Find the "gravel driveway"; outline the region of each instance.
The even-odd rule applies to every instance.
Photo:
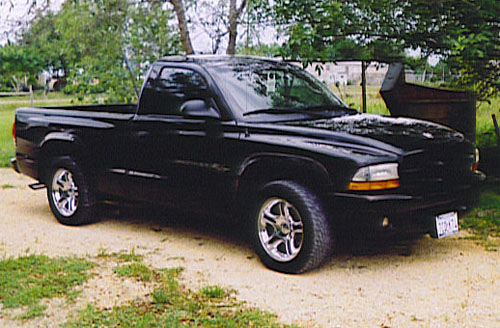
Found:
[[[300,275],[285,275],[266,269],[230,223],[212,223],[209,218],[194,218],[167,212],[162,215],[151,215],[144,211],[127,211],[107,210],[104,219],[97,223],[81,227],[69,227],[58,224],[50,212],[45,196],[45,190],[35,192],[26,187],[32,180],[16,174],[11,169],[0,169],[0,256],[7,257],[33,253],[54,256],[73,255],[94,257],[101,252],[134,251],[144,255],[147,263],[159,268],[181,266],[185,268],[181,280],[188,287],[196,290],[200,286],[218,284],[237,291],[237,298],[247,301],[251,305],[276,313],[283,322],[300,324],[306,327],[500,327],[500,253],[487,251],[465,238],[467,233],[462,232],[456,237],[440,240],[433,240],[427,237],[412,241],[402,242],[389,241],[386,245],[379,243],[375,249],[368,247],[362,254],[345,252],[334,257],[318,270]],[[113,306],[118,300],[127,298],[127,293],[148,293],[148,291],[121,285],[114,291],[112,286],[94,282],[86,285],[83,297],[102,306]],[[6,322],[0,311],[0,325]]]

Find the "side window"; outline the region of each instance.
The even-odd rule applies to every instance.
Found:
[[[206,84],[204,80],[201,75],[196,72],[187,69],[171,68],[166,67],[162,70],[158,79],[158,86],[163,89],[175,92],[182,92],[187,93],[199,91],[207,89]]]
[[[183,103],[192,99],[207,99],[208,87],[203,77],[198,73],[192,70],[179,68],[163,67],[157,76],[151,76],[146,83],[140,103],[140,114],[147,114],[172,115],[180,115],[180,109]]]

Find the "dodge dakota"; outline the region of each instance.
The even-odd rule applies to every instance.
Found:
[[[33,189],[46,187],[50,208],[57,220],[66,225],[82,225],[98,217],[98,203],[107,200],[134,201],[200,211],[233,219],[249,238],[262,262],[271,269],[289,273],[299,273],[318,267],[334,249],[339,236],[347,231],[406,230],[416,228],[438,239],[457,232],[460,212],[468,205],[481,175],[477,170],[478,156],[473,144],[460,133],[444,126],[420,120],[361,114],[347,106],[323,84],[295,65],[275,60],[235,56],[174,56],[159,60],[152,65],[144,82],[138,104],[43,107],[23,107],[16,110],[13,132],[17,152],[11,164],[16,171],[34,178]]]

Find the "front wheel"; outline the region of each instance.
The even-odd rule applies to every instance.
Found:
[[[79,166],[70,156],[55,158],[51,163],[46,180],[48,201],[52,212],[59,222],[66,225],[80,225],[88,223],[94,219],[95,209],[95,199],[90,186],[89,182]]]
[[[295,182],[289,181],[275,181],[264,186],[251,222],[253,226],[254,246],[263,263],[271,269],[287,273],[298,273],[313,269],[321,264],[331,252],[334,242],[326,214],[317,196],[309,189]]]

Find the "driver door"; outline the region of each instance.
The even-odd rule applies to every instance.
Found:
[[[131,196],[136,199],[178,206],[209,206],[213,196],[223,193],[220,181],[224,172],[221,148],[223,138],[220,119],[215,103],[210,95],[206,81],[202,75],[191,69],[165,66],[158,69],[158,75],[149,79],[144,87],[141,104],[137,115],[131,122],[130,130],[132,135],[131,148],[134,157],[133,166],[128,172],[131,182]]]

